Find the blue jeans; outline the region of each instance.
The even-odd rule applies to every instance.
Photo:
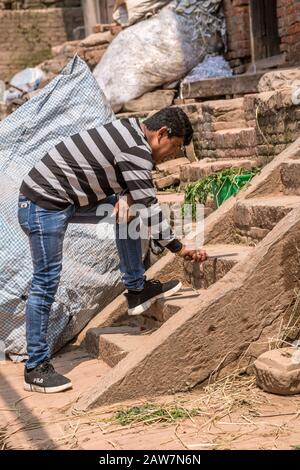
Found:
[[[50,311],[59,283],[62,266],[63,248],[63,242],[68,223],[98,223],[105,217],[96,215],[97,206],[88,209],[82,208],[77,211],[72,204],[63,210],[55,211],[45,209],[30,201],[25,196],[19,195],[18,219],[21,227],[29,239],[33,268],[33,275],[25,312],[26,322],[26,333],[28,360],[25,366],[30,369],[35,367],[49,357],[49,349],[46,338]],[[119,237],[119,225],[115,223],[115,218],[111,217],[110,221],[115,225],[115,235],[117,248],[120,260],[120,269],[124,286],[128,289],[139,290],[143,288],[145,279],[140,238],[136,239],[123,239]],[[112,195],[100,203],[110,204],[112,208],[117,201],[117,195]],[[106,217],[105,222],[110,220]]]

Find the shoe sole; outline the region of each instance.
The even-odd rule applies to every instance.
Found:
[[[30,391],[42,393],[54,393],[61,392],[65,390],[73,388],[72,387],[72,383],[68,383],[60,386],[52,387],[43,387],[33,384],[31,384],[24,382],[24,390],[26,391]]]
[[[178,283],[178,284],[171,289],[148,300],[142,304],[132,309],[128,309],[128,315],[130,316],[139,315],[143,313],[157,300],[161,298],[166,298],[171,296],[175,293],[180,290],[182,286],[181,282]]]

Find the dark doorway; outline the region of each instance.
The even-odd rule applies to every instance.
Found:
[[[278,32],[277,17],[277,0],[250,0],[250,11],[252,35],[252,61],[255,62],[258,60],[277,55],[280,53],[280,41]]]

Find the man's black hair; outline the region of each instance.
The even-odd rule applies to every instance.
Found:
[[[189,145],[192,139],[193,135],[193,129],[189,119],[185,112],[181,108],[177,107],[167,107],[162,109],[144,121],[145,126],[150,130],[154,131],[158,130],[163,127],[170,129],[169,134],[170,137],[175,136],[180,137],[184,137],[184,145]]]

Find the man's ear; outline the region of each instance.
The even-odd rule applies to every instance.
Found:
[[[169,136],[169,128],[165,126],[161,127],[158,131],[158,140],[160,143],[161,138],[165,136]]]

